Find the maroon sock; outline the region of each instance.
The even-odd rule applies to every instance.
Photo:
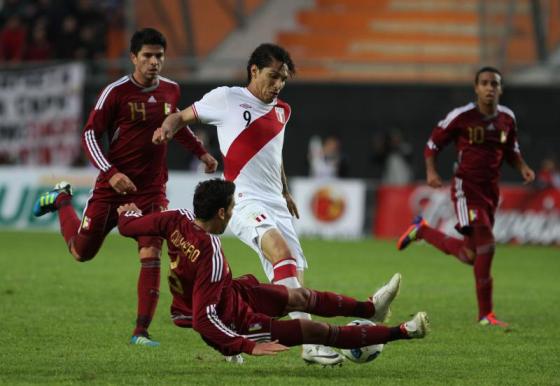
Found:
[[[495,250],[495,241],[491,229],[484,227],[475,228],[474,239],[477,245],[476,250],[477,256],[474,265],[474,272],[479,314],[479,319],[492,312],[493,307],[492,300],[493,281],[491,275],[491,266]]]
[[[58,209],[58,214],[61,232],[66,243],[68,245],[73,238],[77,235],[80,224],[80,221],[72,205],[71,196],[67,194],[61,193],[57,198],[55,205]]]
[[[327,317],[338,316],[351,316],[356,317],[369,318],[373,316],[375,312],[373,302],[369,301],[362,302],[350,297],[330,292],[323,292],[309,289],[310,293],[310,297],[305,311],[314,315]]]
[[[492,296],[493,286],[493,282],[492,278],[485,278],[483,279],[476,279],[476,291],[478,304],[479,314],[478,316],[479,320],[483,317],[487,315],[492,312],[493,307]]]
[[[292,320],[271,320],[271,340],[277,340],[282,344],[288,346],[295,346],[303,344],[321,344],[341,348],[350,348],[363,347],[368,345],[384,343],[395,340],[402,339],[409,339],[405,331],[399,327],[371,326],[366,325],[354,326],[335,326],[324,323],[298,319]]]
[[[492,297],[493,285],[493,281],[490,275],[490,268],[493,257],[493,249],[491,252],[479,254],[476,259],[474,266],[474,272],[479,313],[479,319],[492,312],[493,306]]]
[[[374,344],[383,344],[395,340],[408,338],[405,332],[402,331],[400,327],[373,326],[363,325],[357,326],[330,326],[329,333],[326,345],[339,348],[350,348],[362,347]]]
[[[159,297],[160,273],[160,259],[155,257],[141,259],[141,268],[138,281],[138,305],[136,326],[133,335],[147,335],[147,331],[156,309]]]
[[[271,340],[278,340],[282,344],[289,347],[294,346],[300,345],[304,343],[303,334],[301,323],[302,319],[282,320],[277,320],[273,319],[271,322]]]
[[[467,253],[467,243],[463,240],[452,237],[434,228],[427,226],[422,226],[418,233],[418,237],[425,240],[446,254],[449,254],[454,256],[460,261],[467,264],[472,265],[472,260]]]

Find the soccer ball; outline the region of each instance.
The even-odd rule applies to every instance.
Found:
[[[348,359],[356,363],[363,363],[370,362],[376,359],[381,353],[385,344],[377,344],[359,348],[349,349],[341,349],[341,353]],[[368,325],[373,326],[376,324],[368,320],[355,320],[347,324],[349,326],[353,326]]]

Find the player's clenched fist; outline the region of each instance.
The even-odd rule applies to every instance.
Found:
[[[128,193],[137,191],[137,189],[133,182],[123,173],[117,172],[109,179],[109,183],[114,190],[118,193],[125,195]]]

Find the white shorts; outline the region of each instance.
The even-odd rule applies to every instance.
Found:
[[[235,204],[229,226],[234,235],[257,252],[266,275],[271,282],[274,276],[272,264],[265,257],[261,249],[261,240],[263,235],[269,230],[275,228],[281,233],[288,245],[292,253],[292,257],[296,259],[296,267],[298,271],[302,271],[308,266],[301,246],[293,225],[293,218],[286,206],[274,205],[267,204],[256,200],[246,199]]]

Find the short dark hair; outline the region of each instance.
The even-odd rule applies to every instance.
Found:
[[[287,64],[287,66],[291,77],[296,73],[295,66],[288,52],[280,46],[270,43],[263,43],[254,50],[249,59],[247,66],[247,80],[249,84],[251,80],[251,66],[254,64],[259,69],[269,66],[275,60],[279,62]]]
[[[490,72],[498,74],[500,77],[500,83],[503,83],[503,77],[501,73],[497,68],[490,66],[484,66],[477,71],[475,77],[475,85],[478,84],[479,77],[481,73],[486,72]]]
[[[157,30],[149,27],[136,31],[133,35],[130,42],[130,52],[136,56],[141,49],[143,45],[158,45],[162,46],[166,50],[167,43],[166,39],[162,33]]]
[[[209,180],[203,181],[196,186],[193,201],[194,213],[197,219],[198,218],[205,221],[212,219],[216,214],[220,208],[227,209],[232,202],[235,189],[235,185],[233,182],[217,178]]]

